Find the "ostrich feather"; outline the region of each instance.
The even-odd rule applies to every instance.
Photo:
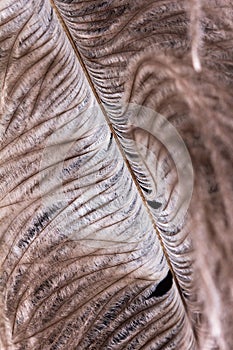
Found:
[[[233,309],[232,240],[232,84],[232,21],[233,9],[230,1],[176,1],[172,0],[134,1],[7,0],[0,3],[0,81],[1,85],[0,124],[0,264],[0,343],[3,350],[76,349],[108,350],[133,349],[229,350],[233,345],[231,322]]]

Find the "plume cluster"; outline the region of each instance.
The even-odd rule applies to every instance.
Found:
[[[130,75],[134,77],[134,82],[128,80],[126,91],[129,91],[130,101],[139,103],[151,108],[165,116],[179,131],[185,141],[191,155],[195,176],[194,191],[187,223],[191,234],[194,247],[195,283],[195,288],[200,305],[205,311],[197,321],[197,331],[199,335],[200,346],[204,350],[210,348],[231,349],[233,345],[232,327],[233,307],[233,224],[232,216],[233,200],[233,71],[233,9],[231,1],[205,1],[193,0],[186,3],[186,8],[189,15],[189,31],[190,41],[176,48],[165,48],[161,45],[155,45],[150,50],[140,54],[131,65]],[[207,339],[210,333],[214,342]]]
[[[113,349],[233,350],[232,322],[233,314],[233,146],[233,0],[86,0],[7,0],[0,3],[0,79],[1,83],[0,128],[0,226],[0,344],[4,350],[86,349],[91,350]],[[187,164],[191,159],[194,176],[193,194],[186,217],[177,227],[170,224],[184,203],[179,203],[179,177],[175,162],[159,135],[157,139],[147,130],[129,126],[129,115],[133,111],[140,126],[144,111],[152,111],[161,116],[178,132],[188,149]],[[190,180],[183,187],[184,202],[189,201]],[[181,163],[184,169],[190,165]]]

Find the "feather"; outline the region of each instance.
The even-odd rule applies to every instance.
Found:
[[[162,349],[206,350],[231,349],[233,342],[231,331],[232,293],[232,239],[230,234],[232,217],[232,150],[232,7],[229,1],[198,2],[161,0],[153,1],[88,1],[8,0],[0,4],[0,80],[1,84],[0,147],[0,216],[1,224],[0,247],[0,314],[0,348],[7,349]]]

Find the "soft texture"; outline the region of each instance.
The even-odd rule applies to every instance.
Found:
[[[232,114],[233,12],[231,1],[170,1],[166,0],[148,1],[48,1],[8,0],[0,3],[0,79],[1,83],[0,206],[1,229],[0,254],[1,347],[5,350],[74,349],[132,349],[231,350],[233,346],[232,329],[233,296],[232,173]],[[133,103],[160,113],[178,130],[190,153],[195,177],[192,201],[185,221],[178,227],[171,230],[170,221],[175,207],[177,179],[176,167],[165,146],[144,130],[128,128],[128,103]],[[159,164],[166,165],[166,171],[160,179],[150,163],[147,152],[140,157],[133,143],[145,145],[157,158]],[[155,198],[158,181],[164,185],[162,212],[158,218]]]

